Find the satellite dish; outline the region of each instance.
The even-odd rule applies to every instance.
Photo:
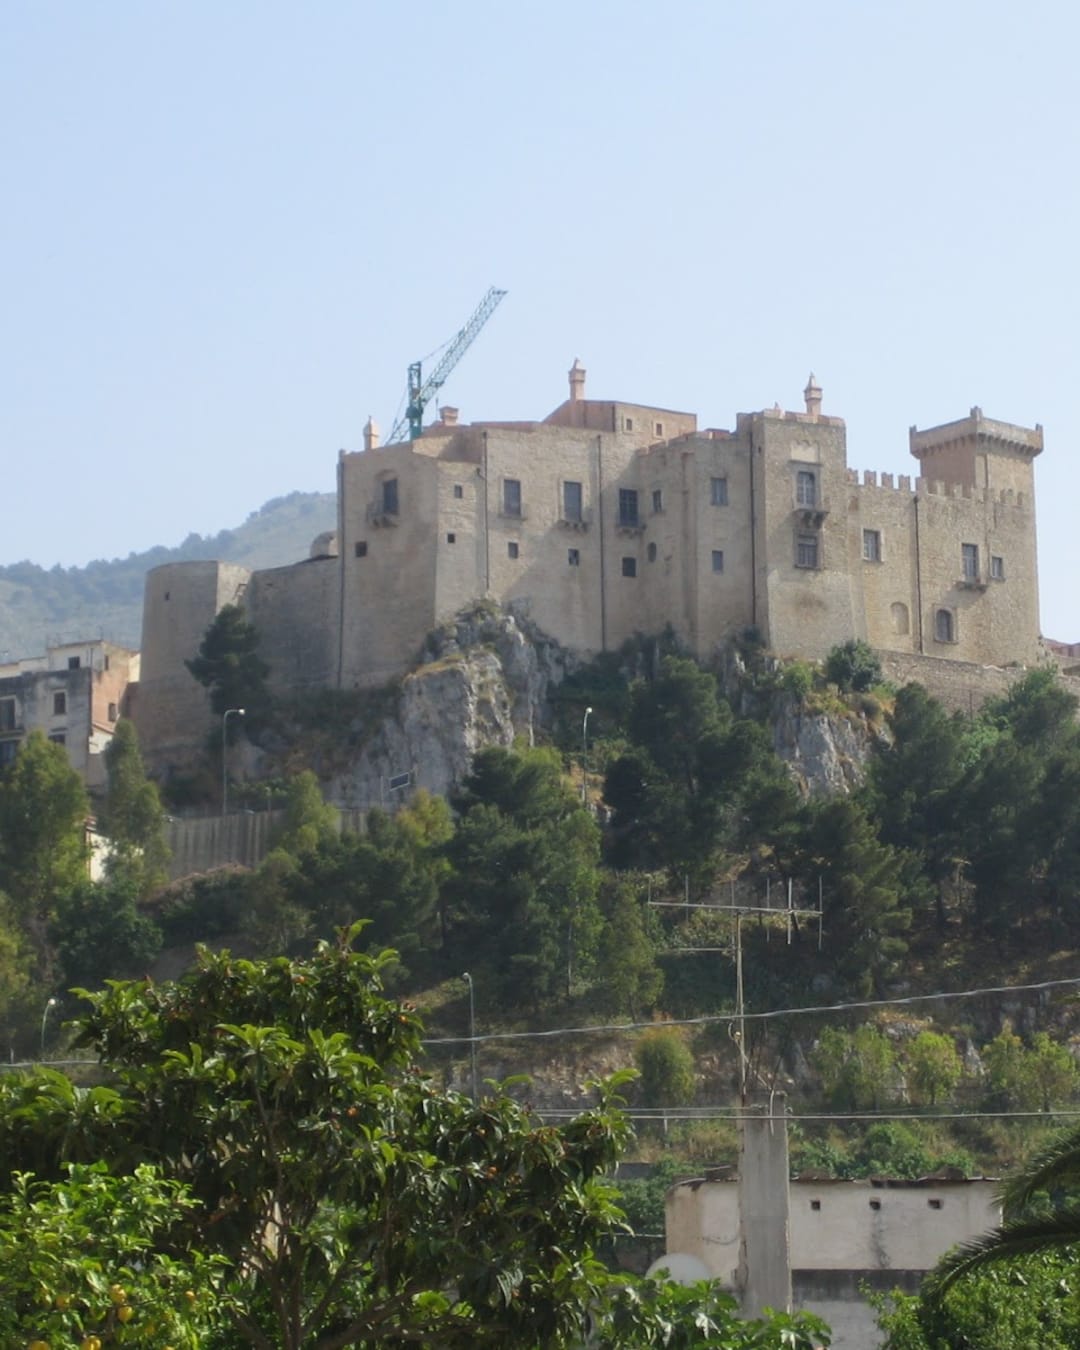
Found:
[[[698,1257],[684,1253],[669,1253],[658,1258],[650,1264],[646,1273],[650,1278],[665,1277],[681,1285],[688,1285],[712,1279],[711,1273]]]

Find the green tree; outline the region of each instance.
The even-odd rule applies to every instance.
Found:
[[[247,619],[241,606],[233,604],[223,607],[206,630],[197,655],[184,663],[188,670],[209,692],[212,712],[219,718],[232,708],[244,708],[249,717],[257,719],[265,714],[269,704],[269,696],[266,686],[269,667],[258,655],[259,637],[257,630]]]
[[[107,774],[107,789],[104,806],[99,818],[110,844],[106,867],[112,878],[130,878],[141,899],[165,879],[169,854],[164,832],[165,816],[156,787],[146,776],[133,723],[126,718],[117,722],[104,756]]]
[[[495,748],[478,753],[472,772],[452,801],[460,816],[444,852],[450,868],[440,891],[446,954],[457,969],[481,970],[486,988],[504,1005],[533,1005],[570,992],[575,978],[587,978],[592,972],[602,920],[597,903],[599,835],[596,824],[564,777],[558,757],[548,750],[508,751]]]
[[[640,1086],[642,1099],[646,1105],[656,1107],[684,1105],[692,1101],[696,1091],[696,1077],[693,1056],[682,1035],[676,1029],[658,1029],[644,1032],[635,1048],[635,1059],[640,1075]]]
[[[880,662],[872,648],[863,639],[853,639],[834,647],[827,654],[824,666],[826,678],[845,691],[865,692],[883,680]]]
[[[821,1077],[823,1087],[833,1104],[842,1109],[877,1109],[892,1095],[897,1076],[896,1054],[889,1039],[874,1026],[865,1023],[853,1033],[832,1026],[823,1029],[812,1055],[812,1061]]]
[[[183,1218],[196,1204],[182,1185],[162,1178],[151,1165],[139,1165],[130,1175],[112,1176],[100,1165],[69,1164],[61,1181],[39,1182],[27,1173],[15,1176],[10,1193],[0,1199],[0,1340],[8,1346],[42,1343],[50,1345],[168,1345],[194,1350],[205,1345],[215,1323],[223,1320],[220,1299],[221,1268],[217,1262],[183,1246],[170,1254],[166,1251]]]
[[[963,1063],[951,1038],[925,1029],[910,1041],[906,1051],[907,1080],[913,1096],[918,1103],[934,1106],[941,1100],[947,1099],[962,1076]]]
[[[111,877],[101,884],[84,880],[58,900],[50,935],[54,946],[62,987],[68,989],[78,986],[100,988],[106,979],[119,977],[130,977],[143,971],[155,960],[162,947],[162,932],[154,920],[138,909],[139,889],[131,875]]]
[[[316,775],[310,771],[304,771],[291,777],[286,785],[285,808],[285,820],[276,843],[277,847],[292,855],[301,855],[314,852],[321,847],[334,843],[339,833],[339,815],[336,809],[325,801]]]
[[[89,802],[80,777],[70,765],[64,748],[47,740],[41,731],[32,731],[24,741],[10,770],[0,777],[0,890],[8,895],[14,915],[32,939],[41,973],[48,971],[47,927],[58,899],[78,885],[86,876],[87,854],[85,828]]]
[[[293,1350],[338,1350],[373,1343],[564,1350],[581,1343],[592,1318],[602,1347],[810,1347],[814,1323],[797,1319],[739,1325],[729,1300],[708,1290],[676,1291],[609,1272],[591,1253],[619,1220],[605,1176],[629,1132],[604,1088],[597,1106],[559,1127],[536,1124],[525,1107],[498,1093],[477,1102],[438,1090],[417,1071],[421,1027],[409,1008],[382,995],[379,961],[342,944],[322,944],[311,958],[254,963],[202,952],[195,968],[177,984],[117,983],[91,998],[81,1035],[109,1068],[111,1087],[77,1088],[54,1073],[0,1079],[0,1148],[10,1168],[35,1171],[42,1183],[62,1178],[61,1158],[101,1157],[115,1176],[135,1176],[141,1159],[153,1155],[163,1182],[181,1182],[194,1204],[172,1206],[169,1250],[221,1259],[212,1344]],[[140,1273],[153,1274],[147,1259],[137,1254]]]
[[[662,990],[664,977],[657,963],[655,946],[648,933],[644,907],[631,885],[625,882],[616,882],[610,889],[608,913],[600,939],[598,956],[599,990],[602,1003],[611,1012],[635,1018],[654,1005]]]

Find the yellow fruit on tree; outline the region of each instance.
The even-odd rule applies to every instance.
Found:
[[[27,1350],[50,1350],[48,1342],[39,1339],[31,1342]]]
[[[110,1297],[114,1304],[119,1305],[125,1303],[127,1297],[125,1289],[118,1284],[112,1284],[109,1290]]]
[[[70,1307],[73,1298],[69,1294],[61,1293],[56,1296],[55,1303],[56,1308],[62,1311]]]
[[[85,1337],[81,1343],[80,1350],[102,1350],[102,1340],[96,1335],[92,1334]]]
[[[129,1305],[125,1304],[117,1309],[116,1315],[119,1322],[125,1324],[130,1321],[134,1313],[133,1308]]]

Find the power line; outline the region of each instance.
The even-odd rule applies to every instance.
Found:
[[[1080,986],[1080,977],[1051,980],[1021,985],[984,987],[954,991],[945,991],[876,1000],[862,1000],[831,1004],[741,1013],[744,1021],[765,1021],[798,1016],[820,1016],[834,1013],[890,1007],[909,1006],[925,1002],[958,1000],[993,995],[1043,991],[1055,988]],[[458,1036],[425,1038],[422,1043],[427,1046],[484,1042],[548,1039],[569,1035],[610,1034],[650,1029],[660,1026],[688,1026],[733,1023],[739,1019],[739,1014],[733,1011],[679,1019],[665,1019],[662,1023],[643,1021],[614,1024],[599,1024],[515,1032],[493,1032],[474,1037]]]

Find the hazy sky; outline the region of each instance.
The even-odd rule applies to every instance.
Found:
[[[1047,431],[1038,473],[1043,632],[1080,640],[1074,573],[1080,490],[1077,342],[1080,232],[1080,8],[1073,3],[713,0],[390,3],[217,0],[8,0],[0,5],[0,446],[3,468],[0,562],[80,563],[235,525],[267,498],[297,489],[332,490],[337,448],[358,448],[369,411],[387,428],[399,404],[408,365],[454,334],[491,283],[511,292],[443,392],[467,420],[542,417],[564,398],[572,358],[588,366],[588,394],[697,411],[704,425],[731,426],[738,411],[799,406],[810,369],[824,386],[824,411],[846,417],[850,465],[911,473],[907,429],[965,416],[970,407]]]

